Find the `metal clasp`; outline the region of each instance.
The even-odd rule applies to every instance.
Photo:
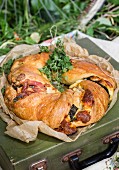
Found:
[[[30,165],[29,170],[47,170],[47,160],[45,159],[41,159],[43,160],[39,160],[39,161],[34,163]]]
[[[74,151],[69,153],[64,156],[63,155],[62,162],[66,162],[69,161],[70,157],[74,156],[75,155],[80,156],[82,152],[81,149],[78,149]]]
[[[117,131],[113,133],[112,134],[107,136],[103,138],[103,144],[107,144],[111,142],[113,140],[111,139],[118,138],[119,138],[119,131]]]

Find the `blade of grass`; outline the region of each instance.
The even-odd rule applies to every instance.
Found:
[[[29,25],[29,9],[28,11],[29,4],[29,0],[24,0],[24,13],[27,24]]]
[[[60,9],[53,1],[54,0],[51,0],[52,3],[56,8],[63,17],[67,19],[68,18],[65,13],[61,12],[63,11],[61,10]]]
[[[17,16],[17,12],[16,5],[16,0],[14,0],[14,10],[15,14],[16,26],[18,22]]]
[[[4,19],[7,24],[7,0],[5,0],[5,14]]]
[[[81,14],[81,10],[74,1],[70,0],[70,1],[73,5],[74,7],[78,9]]]
[[[3,0],[1,5],[0,8],[0,12],[3,8],[5,3],[5,0]]]
[[[55,21],[48,10],[47,9],[45,5],[42,0],[39,0],[39,1],[43,7],[49,17],[54,24],[55,22]]]

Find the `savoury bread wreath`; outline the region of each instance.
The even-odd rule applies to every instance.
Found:
[[[47,77],[41,70],[48,62],[55,47],[49,47],[50,50],[47,52],[41,52],[37,54],[26,56],[15,60],[10,70],[10,72],[7,78],[8,81],[5,89],[4,100],[9,110],[16,114],[19,118],[32,121],[37,120],[42,121],[50,127],[55,130],[70,135],[77,131],[77,127],[81,127],[89,125],[94,123],[100,120],[104,116],[113,97],[114,91],[117,85],[115,80],[112,76],[111,73],[103,68],[101,68],[92,60],[91,60],[87,50],[83,48],[76,44],[67,42],[64,45],[64,49],[70,60],[72,68],[63,73],[62,76],[61,82],[65,87],[63,92],[59,91],[51,82]]]

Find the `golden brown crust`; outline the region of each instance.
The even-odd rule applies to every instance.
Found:
[[[46,63],[49,58],[49,53],[47,53],[43,52],[43,53],[31,55],[20,58],[15,60],[14,63],[14,64],[11,68],[11,72],[15,70],[16,69],[18,69],[22,66],[20,65],[25,65],[30,66],[34,68],[42,68]]]

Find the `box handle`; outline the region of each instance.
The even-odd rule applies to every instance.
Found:
[[[102,160],[110,157],[117,151],[119,142],[119,138],[117,137],[114,138],[109,141],[109,145],[107,149],[103,151],[88,158],[82,161],[79,161],[79,156],[77,154],[70,157],[69,157],[68,161],[70,166],[72,170],[81,170],[100,161]]]

